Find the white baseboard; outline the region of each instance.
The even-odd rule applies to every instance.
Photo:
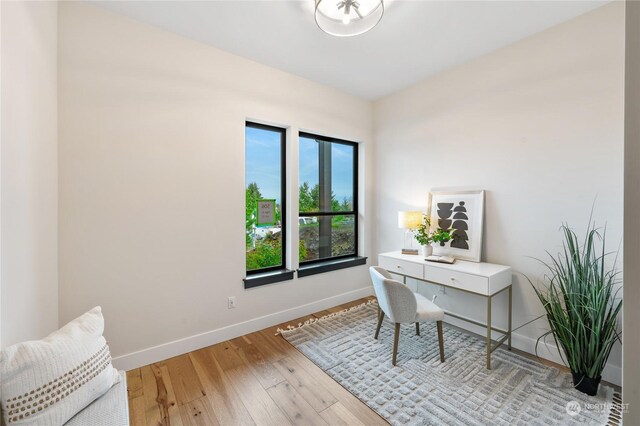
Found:
[[[545,345],[542,341],[538,346],[538,357],[563,365],[563,364],[556,346],[551,336]],[[512,346],[529,354],[536,355],[536,339],[515,333],[512,336]],[[622,367],[608,363],[605,368],[602,374],[602,380],[620,386],[622,382]],[[452,317],[446,317],[445,322],[456,326],[482,336],[486,336],[486,329],[463,321]]]
[[[160,361],[266,328],[347,302],[372,295],[373,291],[372,287],[367,287],[338,295],[246,321],[166,343],[117,357],[113,359],[114,366],[121,370],[130,370]],[[512,346],[525,352],[535,355],[536,339],[514,333],[512,339]],[[562,364],[557,348],[553,342],[548,340],[546,345],[542,343],[538,346],[538,356],[557,363]],[[608,363],[603,372],[602,380],[621,386],[622,378],[622,367]],[[448,316],[445,322],[480,335],[485,336],[486,329]]]
[[[166,343],[113,358],[113,365],[120,370],[131,370],[218,343],[260,330],[297,318],[361,298],[373,295],[373,288],[370,286],[341,294],[293,308],[256,318],[246,321]]]

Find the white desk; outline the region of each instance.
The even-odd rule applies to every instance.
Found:
[[[486,324],[471,319],[454,313],[445,311],[446,315],[487,328],[486,343],[487,350],[486,359],[487,370],[491,368],[491,353],[507,340],[509,351],[511,347],[512,315],[512,295],[511,268],[507,266],[485,263],[480,263],[458,260],[453,264],[447,264],[425,261],[423,256],[409,255],[404,255],[398,252],[381,253],[378,258],[378,265],[392,273],[426,282],[433,283],[484,297],[487,301],[487,320]],[[492,297],[506,290],[508,291],[508,329],[504,330],[491,325]],[[503,334],[493,346],[491,340],[491,330],[493,330]]]

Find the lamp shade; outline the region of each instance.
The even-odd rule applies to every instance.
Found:
[[[417,229],[419,225],[423,224],[423,216],[422,212],[418,211],[402,211],[398,213],[398,227],[406,229]]]
[[[328,34],[341,37],[355,36],[366,32],[375,27],[382,18],[384,11],[384,0],[315,0],[315,19],[318,27]]]

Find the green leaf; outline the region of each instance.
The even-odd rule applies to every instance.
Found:
[[[537,286],[526,276],[545,311],[550,330],[541,336],[536,343],[536,354],[539,342],[544,341],[548,335],[552,335],[559,350],[562,360],[572,371],[594,378],[601,376],[614,343],[621,340],[617,319],[622,307],[622,300],[618,297],[620,280],[615,261],[612,266],[607,266],[607,260],[610,253],[605,252],[605,241],[606,229],[601,233],[591,220],[581,245],[577,235],[566,223],[560,227],[564,238],[562,251],[555,256],[548,252],[549,261],[538,260],[547,270],[544,284]]]

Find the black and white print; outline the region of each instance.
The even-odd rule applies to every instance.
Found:
[[[479,262],[481,257],[484,198],[484,191],[454,191],[450,192],[431,192],[429,205],[432,228],[439,228],[453,231],[453,239],[446,243],[441,243],[434,246],[434,254],[453,256],[460,259]]]

